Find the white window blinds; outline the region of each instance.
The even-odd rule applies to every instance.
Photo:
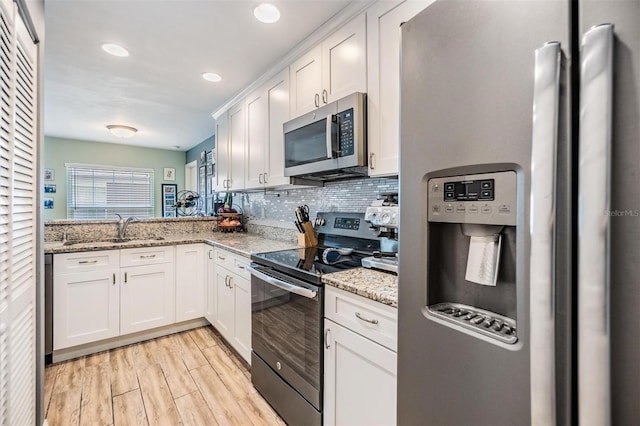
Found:
[[[67,164],[67,219],[104,219],[113,218],[117,213],[123,216],[154,217],[154,169],[146,169],[126,168],[80,164]]]

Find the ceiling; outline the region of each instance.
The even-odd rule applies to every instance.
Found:
[[[351,2],[347,0],[273,0],[280,10],[281,18],[276,24],[264,24],[254,18],[253,9],[260,1],[230,0],[45,0],[44,127],[47,136],[185,151],[213,135],[215,122],[210,114],[275,65],[310,34]],[[122,124],[140,129],[131,139],[118,139],[105,129],[108,124]],[[102,51],[101,45],[106,42],[121,44],[130,52],[130,57],[122,58],[109,55]],[[220,83],[207,82],[200,75],[207,71],[216,72],[224,78]]]

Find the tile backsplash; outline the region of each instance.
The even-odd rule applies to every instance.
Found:
[[[236,194],[236,204],[240,204],[251,224],[284,228],[295,229],[293,222],[295,218],[294,211],[297,206],[305,204],[309,206],[311,219],[315,217],[317,212],[333,211],[354,212],[364,212],[371,203],[378,198],[378,194],[388,192],[398,193],[398,178],[370,178],[368,179],[358,179],[329,183],[325,183],[325,187],[320,187],[293,189],[252,193]]]

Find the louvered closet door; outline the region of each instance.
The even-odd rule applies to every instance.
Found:
[[[35,242],[36,226],[35,217],[37,196],[36,175],[36,110],[36,64],[37,50],[11,1],[1,0],[0,7],[0,242],[0,424],[35,424]]]

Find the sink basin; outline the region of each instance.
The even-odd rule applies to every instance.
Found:
[[[143,239],[134,239],[130,238],[118,239],[120,238],[95,241],[67,241],[63,243],[64,246],[79,245],[79,244],[94,245],[109,245],[113,244],[134,243],[143,243],[148,242],[161,241],[166,238],[160,236],[159,237],[155,237]]]

